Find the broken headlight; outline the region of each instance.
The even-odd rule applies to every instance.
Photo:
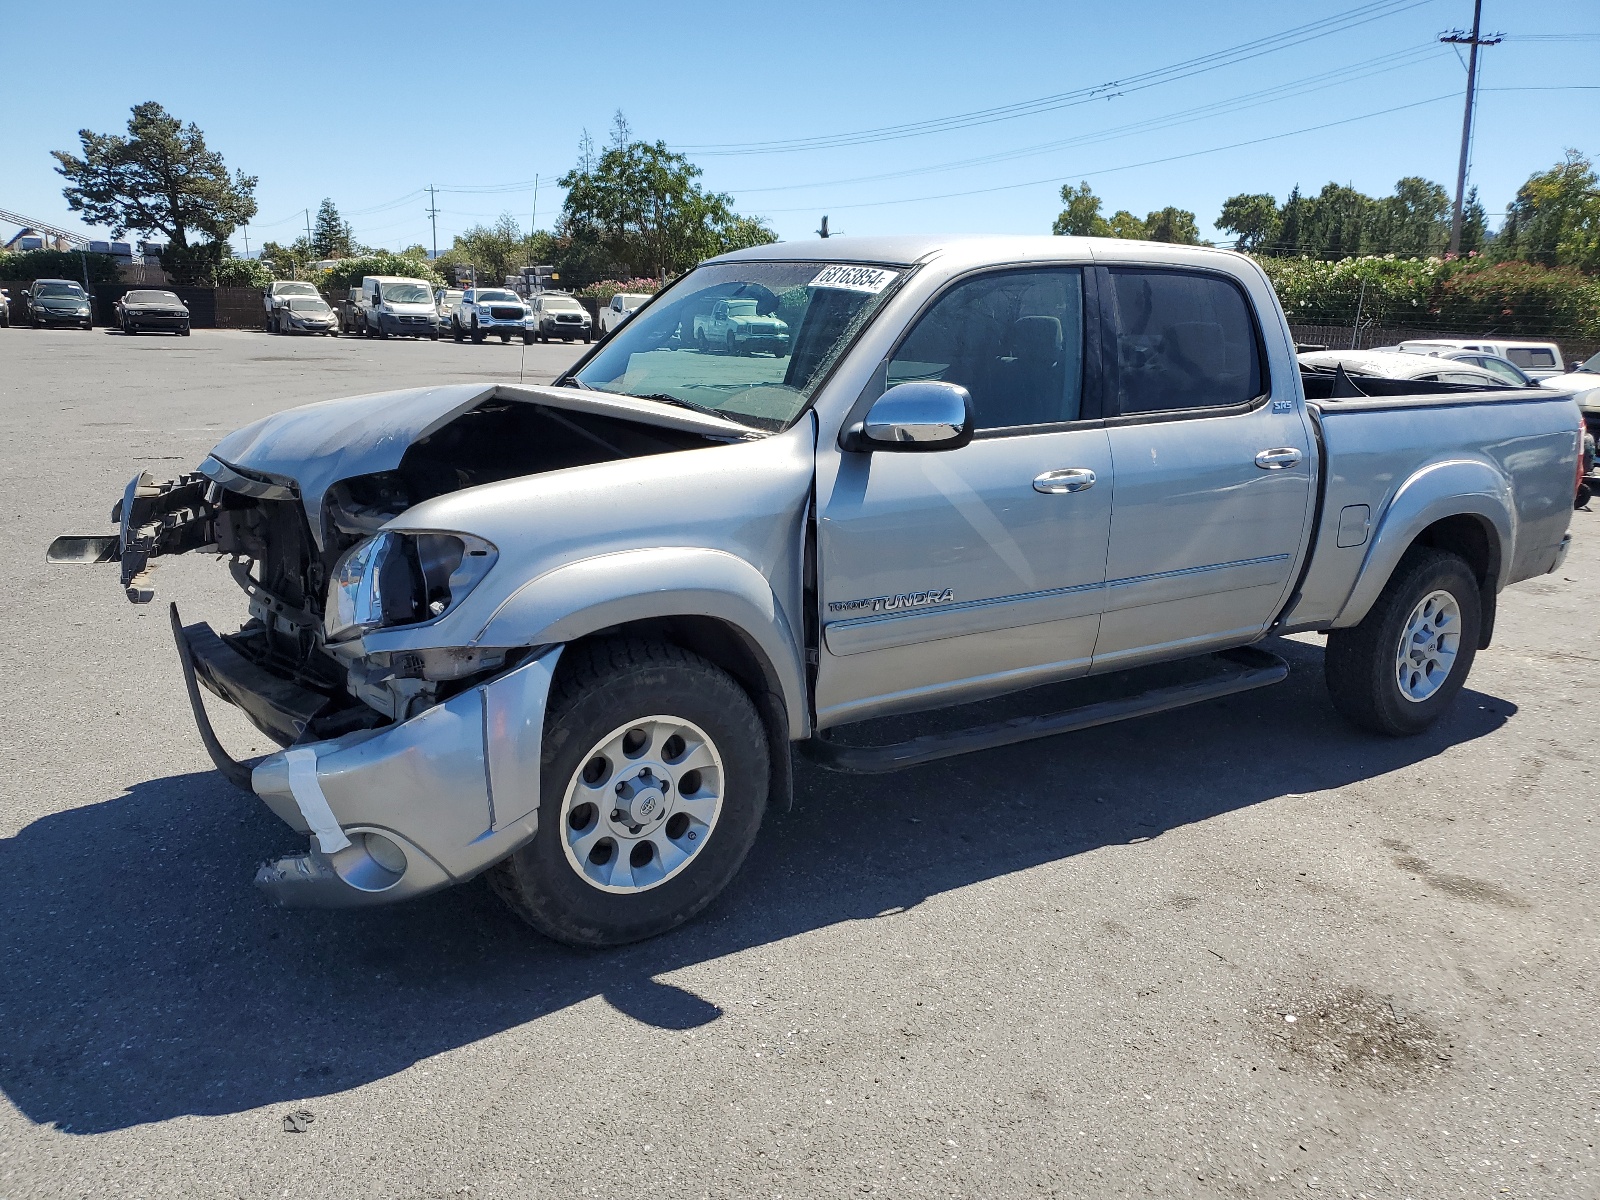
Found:
[[[498,557],[494,545],[468,534],[438,533],[405,533],[385,531],[356,544],[338,560],[331,578],[325,612],[325,633],[329,642],[342,641],[379,628],[418,623],[442,616],[483,578]]]

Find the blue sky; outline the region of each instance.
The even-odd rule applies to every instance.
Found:
[[[1227,195],[1344,183],[1378,195],[1410,173],[1453,187],[1465,71],[1455,52],[1435,40],[1443,29],[1471,24],[1471,0],[1215,0],[1211,3],[951,3],[666,4],[605,0],[580,5],[404,3],[289,6],[166,2],[159,14],[93,1],[74,5],[69,29],[49,7],[13,6],[1,35],[18,63],[32,45],[48,60],[49,86],[12,88],[0,136],[0,207],[77,229],[48,151],[78,148],[77,130],[122,131],[131,105],[152,98],[201,128],[230,164],[260,177],[250,247],[304,232],[303,210],[331,196],[365,242],[390,246],[431,242],[425,186],[440,186],[438,240],[509,210],[527,228],[536,202],[540,227],[553,224],[562,196],[554,180],[572,165],[585,127],[600,141],[619,107],[637,135],[685,150],[705,169],[704,184],[733,194],[738,211],[765,216],[784,239],[809,238],[824,212],[837,232],[1049,232],[1061,181],[1088,180],[1111,211],[1176,205],[1196,212],[1205,237]],[[1500,213],[1523,179],[1574,147],[1600,159],[1600,7],[1591,0],[1485,0],[1484,28],[1516,36],[1485,51],[1472,175],[1491,213]],[[1236,47],[1356,10],[1323,35],[1242,53]],[[1046,98],[1053,102],[929,132],[887,130]],[[1149,80],[1137,77],[1211,54],[1220,58]],[[822,147],[769,152],[770,143],[824,138]]]

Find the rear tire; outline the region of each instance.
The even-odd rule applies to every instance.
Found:
[[[1368,731],[1398,737],[1422,733],[1439,719],[1464,684],[1475,657],[1481,626],[1481,602],[1478,584],[1466,562],[1453,553],[1417,546],[1404,556],[1367,616],[1355,627],[1330,632],[1324,662],[1325,680],[1335,708],[1350,722]]]
[[[510,908],[542,934],[571,945],[596,948],[620,945],[659,935],[693,918],[711,903],[737,872],[759,832],[768,797],[768,751],[761,721],[749,697],[729,675],[698,655],[664,643],[630,639],[597,642],[573,648],[562,661],[549,702],[542,749],[538,835],[488,872],[490,885]],[[635,764],[643,759],[669,780],[655,814],[639,817],[643,831],[634,839],[616,822],[621,809],[605,814],[583,800],[589,794],[608,808],[625,803],[613,797],[610,781],[649,776]],[[675,771],[670,737],[658,755],[649,739],[630,756],[615,739],[634,722],[651,729],[681,728],[710,750],[687,751],[679,740],[680,761],[716,762],[703,770]],[[672,839],[671,853],[688,853],[662,878],[661,838]],[[613,874],[626,854],[630,865],[624,874]]]

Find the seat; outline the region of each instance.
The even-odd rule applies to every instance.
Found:
[[[991,428],[1043,424],[1067,419],[1068,414],[1063,412],[1065,376],[1062,358],[1062,327],[1059,318],[1044,315],[1023,316],[1013,323],[1010,333],[1010,354],[998,360],[994,387],[978,414],[980,427]]]

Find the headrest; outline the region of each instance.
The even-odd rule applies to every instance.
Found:
[[[1223,327],[1217,322],[1177,322],[1168,327],[1172,355],[1203,374],[1223,374],[1227,368]]]
[[[1038,315],[1022,317],[1014,323],[1012,338],[1013,355],[1020,360],[1031,362],[1052,362],[1059,358],[1062,344],[1062,333],[1061,322],[1055,317]]]

